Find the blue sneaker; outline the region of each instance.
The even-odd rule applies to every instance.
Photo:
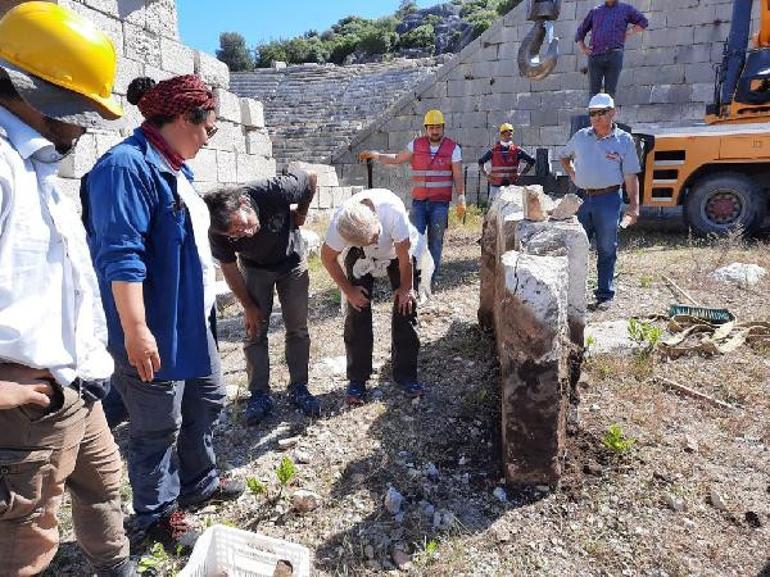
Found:
[[[348,405],[355,406],[363,405],[366,401],[366,389],[365,382],[359,381],[351,380],[347,386],[346,397],[346,402]]]
[[[317,398],[310,393],[307,387],[306,383],[296,383],[289,386],[291,402],[302,411],[305,416],[314,417],[320,416],[321,412],[321,405]]]
[[[247,426],[253,426],[257,425],[269,415],[272,413],[274,403],[272,398],[266,393],[253,394],[248,403],[245,410],[245,418]]]
[[[399,383],[402,387],[407,396],[414,398],[422,396],[424,392],[423,387],[419,382],[410,380],[405,382]]]

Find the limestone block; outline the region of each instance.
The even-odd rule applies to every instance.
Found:
[[[175,75],[185,75],[194,73],[194,50],[193,50],[171,38],[161,36],[160,40],[161,50],[161,65],[163,69],[173,73]]]
[[[236,153],[219,150],[217,152],[217,169],[218,181],[223,183],[232,182],[232,183],[237,182],[237,172]]]
[[[94,134],[96,143],[96,154],[98,159],[114,146],[123,140],[123,137],[117,132],[102,132]]]
[[[515,102],[515,106],[517,109],[536,110],[541,108],[543,95],[535,93],[525,92],[527,93],[521,93],[516,96]]]
[[[318,186],[331,187],[339,187],[340,185],[338,177],[335,169],[333,166],[322,164],[317,164],[298,161],[291,161],[288,166],[289,171],[294,170],[302,170],[308,172],[315,172],[318,176]]]
[[[143,28],[146,26],[146,12],[145,8],[146,0],[118,0],[118,9],[117,14],[120,18],[122,20]]]
[[[586,292],[589,246],[588,238],[582,225],[574,219],[563,221],[551,221],[540,223],[521,221],[516,228],[516,239],[522,252],[544,256],[567,256],[568,264],[568,309],[567,314],[570,338],[575,345],[582,346],[586,321]]]
[[[713,83],[696,83],[691,86],[692,90],[692,99],[694,102],[709,103],[713,100],[714,87]]]
[[[556,126],[554,127],[540,127],[540,145],[545,146],[558,146],[563,145],[567,142],[569,135],[569,126]]]
[[[179,40],[177,12],[175,0],[151,0],[146,3],[145,11],[146,17],[146,28],[161,36],[175,40]]]
[[[690,101],[692,91],[691,86],[687,85],[657,85],[652,87],[651,97],[650,99],[652,103],[685,103]]]
[[[682,45],[692,45],[695,41],[694,28],[690,27],[682,27],[680,28],[663,28],[645,31],[642,37],[642,45],[644,48],[651,47],[672,47]],[[709,28],[707,26],[702,28]]]
[[[114,93],[121,95],[125,95],[127,91],[128,86],[133,79],[144,75],[144,64],[121,56],[118,61],[114,86]]]
[[[219,119],[230,121],[234,123],[241,123],[242,119],[242,114],[240,98],[236,95],[222,88],[216,88],[214,91],[218,101],[217,115]]]
[[[512,251],[502,255],[497,281],[496,334],[501,375],[503,461],[507,483],[514,485],[556,484],[562,474],[560,461],[564,444],[566,417],[566,397],[569,383],[566,359],[567,257],[545,257],[522,254]]]
[[[82,210],[80,199],[80,187],[81,183],[80,179],[65,178],[57,177],[54,184],[56,191],[71,202],[75,210],[80,214]]]
[[[246,152],[245,136],[243,128],[240,124],[237,124],[223,120],[217,122],[218,132],[208,141],[207,147],[218,150],[233,151],[244,153]]]
[[[217,182],[218,178],[217,151],[206,148],[200,149],[194,158],[186,162],[193,172],[196,188],[198,182]]]
[[[550,217],[554,220],[565,220],[576,215],[583,201],[575,194],[569,193],[561,199],[551,213]]]
[[[196,74],[200,76],[206,83],[215,88],[229,88],[229,69],[225,63],[204,52],[195,51],[195,64],[194,69]]]
[[[86,133],[80,138],[74,151],[64,158],[60,164],[58,174],[61,178],[66,178],[79,179],[92,168],[98,158],[97,155],[96,138],[94,134]]]
[[[241,123],[247,128],[264,128],[265,124],[263,106],[262,102],[249,98],[240,98],[241,112]]]
[[[263,129],[261,130],[246,130],[246,150],[248,154],[268,157],[272,157],[272,142],[267,131]]]
[[[150,77],[158,82],[169,79],[175,76],[173,72],[149,65],[146,65],[144,71],[144,76]]]
[[[159,36],[152,32],[150,32],[128,22],[123,22],[124,44],[124,53],[127,58],[144,63],[149,66],[161,68],[161,49]]]
[[[119,13],[118,4],[119,6],[119,0],[80,0],[76,3],[81,3],[108,16],[118,17]],[[65,5],[70,8],[70,2]],[[60,1],[59,4],[63,4]]]
[[[275,176],[276,170],[275,159],[269,159],[259,156],[254,156],[243,153],[237,155],[237,182],[241,183],[260,178],[266,178]]]
[[[702,83],[713,82],[715,78],[715,72],[712,64],[708,62],[701,62],[685,65],[685,80],[688,85],[692,85],[698,83]]]
[[[324,209],[328,209],[334,207],[333,187],[325,186],[319,186],[314,203],[317,208]]]

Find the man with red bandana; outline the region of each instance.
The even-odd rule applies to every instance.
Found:
[[[213,430],[226,398],[214,336],[214,266],[208,240],[209,216],[206,206],[192,186],[192,174],[185,161],[194,157],[216,131],[216,101],[211,89],[196,76],[188,74],[157,83],[147,77],[133,80],[128,89],[128,101],[137,106],[146,119],[133,135],[107,152],[88,175],[84,206],[91,251],[101,290],[109,332],[108,347],[117,365],[112,383],[124,399],[130,417],[128,465],[136,514],[132,542],[135,546],[145,537],[173,546],[191,546],[197,535],[189,528],[180,509],[195,507],[207,501],[237,498],[243,491],[242,484],[220,478],[212,442]]]

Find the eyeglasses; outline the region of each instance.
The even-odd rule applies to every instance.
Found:
[[[213,125],[209,127],[205,127],[206,134],[208,138],[210,138],[214,136],[217,133],[218,129],[217,125]]]
[[[593,110],[589,111],[589,116],[592,117],[601,117],[609,113],[610,109],[603,109],[599,110]]]

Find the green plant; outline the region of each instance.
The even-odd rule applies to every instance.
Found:
[[[628,322],[628,333],[631,340],[643,347],[642,353],[647,355],[651,353],[660,342],[663,332],[661,328],[651,324],[642,322],[635,318],[631,318]]]
[[[252,495],[257,496],[263,495],[267,493],[267,486],[255,477],[248,477],[246,480],[246,484],[248,489]]]
[[[426,542],[424,548],[424,552],[431,557],[437,553],[438,549],[438,542],[435,540],[431,540]]]
[[[612,423],[602,439],[602,444],[607,448],[616,453],[623,453],[627,451],[636,443],[636,439],[626,437],[618,423]]]
[[[286,486],[296,477],[296,468],[293,462],[290,458],[285,456],[282,459],[280,464],[276,470],[276,475],[282,486]]]
[[[141,557],[138,562],[137,571],[141,574],[147,573],[150,574],[159,574],[166,564],[169,562],[170,558],[161,543],[156,542],[150,547],[149,552]]]
[[[584,347],[586,352],[590,351],[594,346],[596,342],[595,337],[592,335],[587,335],[585,341],[585,347]]]
[[[651,275],[642,275],[640,278],[640,287],[643,288],[649,288],[652,286],[653,278]]]

